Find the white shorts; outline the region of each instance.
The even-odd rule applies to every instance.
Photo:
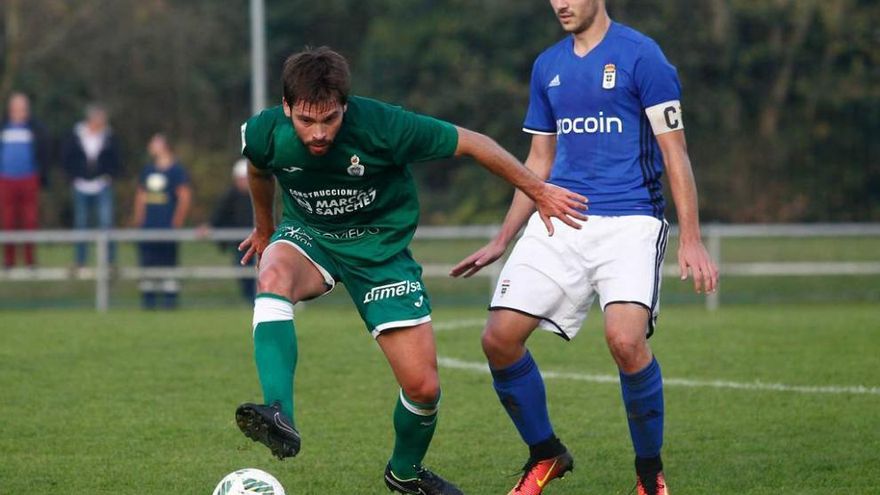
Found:
[[[540,318],[539,327],[553,332],[568,340],[576,336],[586,317],[589,309],[598,294],[602,311],[610,304],[617,302],[637,303],[649,309],[651,316],[646,332],[648,337],[653,333],[659,311],[659,295],[663,262],[668,234],[668,222],[649,216],[590,216],[580,230],[572,228],[553,218],[555,233],[551,238],[538,215],[534,214],[503,268],[489,310],[509,309]]]

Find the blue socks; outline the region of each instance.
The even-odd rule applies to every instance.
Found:
[[[498,370],[491,370],[494,382],[494,387],[502,404],[518,430],[523,441],[531,447],[555,438],[548,414],[544,384],[537,365],[527,350],[525,355],[518,361],[506,368]]]
[[[641,370],[632,374],[620,373],[620,381],[623,401],[625,406],[632,442],[637,458],[645,459],[658,457],[662,446],[664,405],[662,379],[660,365],[653,357],[651,363]]]
[[[507,368],[491,370],[495,389],[502,404],[519,432],[522,439],[534,452],[536,447],[543,452],[545,445],[552,445],[551,450],[558,450],[561,446],[555,436],[549,419],[544,384],[537,365],[528,350],[521,359]],[[658,458],[662,447],[664,406],[661,370],[658,362],[654,357],[650,364],[643,369],[633,374],[620,373],[621,389],[633,445],[637,458],[644,459]]]

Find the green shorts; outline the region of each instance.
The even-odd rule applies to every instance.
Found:
[[[382,263],[374,265],[355,264],[335,256],[317,242],[315,234],[300,223],[294,222],[284,222],[273,235],[269,244],[284,243],[291,245],[312,262],[322,275],[329,293],[337,282],[343,282],[369,332],[375,337],[385,330],[412,326],[431,321],[431,305],[422,277],[422,268],[413,258],[408,248]]]

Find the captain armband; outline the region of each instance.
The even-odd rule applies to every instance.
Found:
[[[658,135],[670,132],[684,129],[680,100],[672,100],[646,108],[645,111],[651,125],[654,134]]]

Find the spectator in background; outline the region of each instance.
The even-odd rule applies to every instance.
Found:
[[[246,159],[240,159],[234,165],[232,171],[233,182],[217,204],[212,214],[210,225],[204,225],[200,228],[200,232],[203,237],[207,236],[211,227],[222,228],[245,227],[249,228],[253,226],[253,212],[250,197],[248,179],[248,164]],[[246,277],[239,279],[242,297],[253,303],[256,290],[256,281],[254,277]],[[237,243],[224,242],[220,244],[221,250],[231,250],[234,266],[241,266],[240,262],[243,254],[237,250]],[[253,266],[255,261],[253,257],[248,261],[247,266]]]
[[[148,143],[148,152],[153,161],[144,167],[140,174],[134,205],[134,226],[147,229],[182,228],[190,208],[192,194],[188,176],[182,165],[177,160],[167,137],[163,134],[155,134]],[[146,309],[154,309],[160,306],[167,309],[176,308],[178,300],[179,284],[175,278],[143,278],[140,284],[142,299],[142,306]],[[163,267],[175,267],[178,263],[177,242],[142,242],[139,247],[140,266],[144,268]]]
[[[86,107],[85,120],[76,124],[71,134],[65,141],[62,151],[62,163],[72,183],[72,191],[74,211],[74,229],[86,229],[93,225],[92,217],[96,220],[99,229],[109,229],[113,227],[114,202],[112,181],[121,172],[120,154],[117,141],[108,124],[108,116],[104,106],[92,104]],[[87,243],[80,243],[76,245],[75,262],[77,267],[85,266],[87,257]],[[111,244],[109,255],[111,264],[115,259],[115,246]]]
[[[29,97],[22,93],[13,93],[8,100],[7,114],[2,124],[2,137],[0,137],[0,227],[4,230],[32,230],[38,228],[39,207],[39,191],[41,183],[45,183],[45,172],[49,158],[49,139],[43,127],[31,118]],[[9,268],[16,264],[16,245],[5,245],[4,250],[4,267]],[[32,268],[35,264],[35,252],[33,244],[27,242],[24,246],[24,263]]]

